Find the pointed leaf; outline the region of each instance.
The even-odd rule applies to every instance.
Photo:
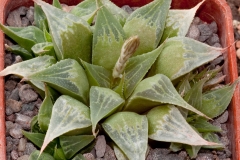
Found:
[[[184,145],[184,147],[191,158],[196,158],[198,154],[198,153],[200,150],[202,146],[196,146]]]
[[[30,124],[31,132],[38,133],[42,133],[42,132],[38,124],[38,115],[37,115],[33,117]]]
[[[220,132],[222,131],[220,127],[215,126],[208,122],[207,121],[207,120],[202,118],[198,118],[198,119],[192,122],[190,122],[190,126],[191,125],[196,128],[199,132]]]
[[[27,160],[55,160],[50,154],[46,153],[40,153],[40,151],[36,150],[34,151],[33,151],[29,157],[29,159]]]
[[[96,10],[97,10],[96,4],[96,0],[85,0],[81,2],[73,8],[70,12],[71,13],[79,17],[82,17],[90,15]]]
[[[125,72],[126,73],[124,83],[125,83],[124,88],[124,95],[126,99],[130,96],[135,88],[143,78],[146,74],[155,61],[159,55],[162,49],[162,47],[159,47],[151,52],[141,55],[130,58],[126,65]]]
[[[125,74],[126,76],[125,72],[124,72],[121,79],[119,80],[121,81],[117,81],[115,82],[119,84],[115,87],[113,87],[113,90],[117,93],[123,98],[126,98],[124,97],[124,93],[125,79]],[[117,80],[119,79],[115,79],[113,80]]]
[[[109,70],[113,69],[120,55],[122,45],[123,45],[125,37],[125,35],[122,27],[115,17],[107,10],[105,6],[102,6],[99,10],[97,14],[95,27],[93,35],[93,39],[92,62],[93,64],[101,66]]]
[[[55,150],[53,155],[54,159],[59,160],[67,160],[65,156],[62,148],[61,147],[57,147],[56,145]]]
[[[120,160],[128,160],[127,156],[123,153],[123,152],[117,145],[113,145],[114,152],[117,159]]]
[[[219,144],[220,145],[210,146],[204,146],[201,148],[214,149],[223,149],[225,147],[224,144],[221,143],[219,139],[219,136],[213,133],[209,132],[210,133],[203,133],[203,138],[209,141],[215,142]]]
[[[32,80],[42,81],[45,82],[51,87],[63,94],[69,95],[85,103],[87,103],[88,96],[89,90],[89,86],[87,77],[83,69],[80,64],[76,61],[72,59],[65,59],[67,60],[62,60],[59,62],[41,71],[35,73],[25,78]]]
[[[80,18],[71,14],[54,7],[51,5],[44,2],[40,0],[34,0],[37,4],[41,6],[47,18],[50,31],[50,33],[52,36],[54,47],[57,57],[59,60],[68,58],[72,58],[80,62],[80,58],[86,62],[90,62],[92,38],[92,35],[89,24]],[[75,44],[77,43],[78,45]]]
[[[169,147],[171,151],[176,152],[177,152],[183,149],[183,144],[181,143],[177,143],[171,142],[171,143],[170,147]]]
[[[38,116],[38,120],[39,126],[40,127],[42,131],[46,132],[48,128],[50,122],[51,114],[52,114],[53,102],[59,97],[58,93],[49,87],[50,86],[45,85],[45,97],[43,101],[39,110]]]
[[[118,146],[125,154],[129,159],[140,160],[145,160],[145,156],[147,151],[148,131],[148,124],[146,116],[137,114],[132,112],[118,112],[110,117],[105,121],[104,121],[102,125],[104,129],[110,137]]]
[[[10,74],[14,74],[19,76],[22,77],[26,77],[30,75],[35,73],[36,72],[40,71],[50,66],[56,62],[55,58],[51,56],[47,56],[48,55],[44,56],[38,57],[28,60],[18,63],[12,65],[6,68],[0,72],[0,76],[5,76]]]
[[[88,62],[81,61],[84,67],[86,74],[87,75],[90,86],[97,86],[101,87],[110,88],[111,71],[110,73],[110,71],[101,66],[99,66],[87,63]]]
[[[0,23],[0,29],[8,36],[16,42],[22,47],[28,51],[31,52],[31,48],[34,44],[44,42],[44,36],[42,31],[38,28],[34,26],[22,27],[14,27],[4,26],[4,25]]]
[[[221,55],[224,50],[224,49],[215,48],[189,38],[185,37],[175,37],[167,40],[164,44],[164,48],[160,55],[159,56],[154,66],[154,71],[152,71],[153,75],[159,73],[163,74],[170,78],[172,80],[174,80],[188,73],[196,68],[213,60],[219,56]]]
[[[52,140],[61,135],[74,131],[79,134],[85,131],[91,124],[89,109],[89,108],[82,103],[68,96],[64,95],[63,95],[58,98],[53,107],[50,122],[47,133],[42,146],[41,151],[42,152],[45,148]]]
[[[216,117],[220,115],[225,111],[229,104],[231,100],[235,89],[237,85],[239,80],[237,80],[231,85],[227,85],[221,88],[216,90],[210,91],[207,93],[203,94],[202,103],[202,107],[198,109],[201,111],[205,114],[211,118],[212,118]]]
[[[215,143],[206,141],[201,137],[200,137],[198,133],[196,133],[186,121],[177,108],[172,105],[161,105],[163,106],[156,107],[151,110],[147,113],[147,115],[149,126],[149,138],[154,140],[167,142],[171,142],[187,144],[195,146],[204,145],[212,145],[217,143]]]
[[[97,125],[100,120],[112,114],[117,110],[122,107],[125,101],[120,96],[120,95],[110,89],[106,88],[96,87],[91,87],[90,92],[90,113],[92,124],[92,131],[94,135],[96,135],[95,130]]]
[[[43,30],[45,41],[48,42],[52,42],[52,38],[48,31],[47,30],[45,26]]]
[[[206,116],[200,112],[183,100],[181,96],[178,93],[171,82],[166,76],[161,74],[158,74],[152,77],[148,78],[147,78],[140,82],[134,91],[127,101],[126,105],[124,109],[124,110],[133,111],[138,113],[142,113],[154,107],[163,103],[167,103],[176,105],[184,108],[194,112],[202,116]]]
[[[45,15],[41,7],[35,3],[34,4],[34,22],[36,26],[42,30],[44,30],[45,27],[45,29],[48,28],[47,20]]]
[[[186,35],[193,20],[195,16],[196,12],[201,5],[204,1],[202,1],[194,7],[190,9],[179,10],[173,9],[175,10],[169,10],[168,17],[167,15],[166,23],[162,37],[161,42],[164,42],[166,38],[177,37],[182,37],[186,36]]]
[[[59,1],[60,0],[53,0],[52,5],[56,7],[57,8],[62,9],[62,7]]]
[[[165,21],[170,7],[171,1],[172,0],[156,0],[136,10],[128,17],[124,26],[124,30],[128,38],[129,37],[136,35],[138,35],[140,39],[140,45],[134,55],[137,55],[149,52],[156,48],[159,44],[164,28],[165,24]]]
[[[67,159],[71,159],[77,152],[86,146],[91,142],[94,140],[94,136],[90,135],[80,135],[78,136],[61,136],[60,139],[60,143],[63,150],[64,154],[65,155]]]
[[[42,42],[44,43],[39,43],[35,44],[32,48],[32,52],[33,51],[35,56],[39,56],[48,55],[55,57],[55,53],[53,45],[51,42]]]
[[[36,145],[37,147],[41,148],[42,145],[44,140],[45,134],[39,133],[34,133],[23,131],[22,131],[24,136]],[[53,154],[55,146],[56,146],[56,142],[55,141],[51,141],[53,142],[50,142],[44,151],[46,153]]]
[[[184,100],[190,104],[191,105],[198,110],[202,107],[202,98],[203,86],[204,84],[207,80],[207,78],[205,78],[201,80],[193,85],[191,89],[188,91],[184,97]]]
[[[30,52],[18,45],[13,45],[9,46],[5,44],[5,48],[6,50],[11,52],[17,55],[20,55],[23,60],[25,60],[32,59],[33,57],[32,53]]]

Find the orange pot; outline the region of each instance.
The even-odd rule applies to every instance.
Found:
[[[200,18],[205,21],[210,22],[214,20],[218,25],[220,40],[223,47],[229,47],[224,55],[225,61],[224,69],[224,73],[227,77],[226,78],[226,83],[233,82],[238,77],[235,48],[233,44],[234,42],[232,19],[231,11],[225,0],[206,0],[204,4],[200,8],[197,13]],[[232,151],[232,160],[240,160],[240,118],[237,117],[240,115],[240,101],[239,86],[235,91],[233,98],[230,105],[228,109],[230,115],[227,126],[228,127],[231,151]],[[5,124],[5,114],[4,91],[4,78],[1,77],[0,80],[0,142],[0,160],[6,160]],[[10,11],[20,6],[26,6],[33,5],[32,0],[0,0],[0,20],[3,24],[6,18],[6,17]],[[190,8],[194,6],[202,0],[173,0],[172,4],[172,8],[177,9],[186,9]],[[126,5],[127,4],[131,6],[141,6],[145,4],[150,2],[152,0],[111,0],[115,3],[120,6]],[[0,70],[4,69],[4,36],[2,32],[0,32]],[[63,3],[70,5],[75,5],[82,0],[59,0]],[[52,0],[45,0],[49,2]]]

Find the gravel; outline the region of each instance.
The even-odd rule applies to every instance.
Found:
[[[42,102],[41,98],[30,85],[20,81],[21,79],[15,76],[9,76],[5,78],[6,115],[6,127],[7,155],[8,159],[21,160],[27,160],[30,154],[38,148],[22,135],[22,129],[29,131],[31,119],[37,114]],[[192,38],[216,47],[221,47],[217,33],[217,24],[213,22],[209,24],[202,22],[199,17],[195,17],[186,36]],[[230,160],[231,156],[231,153],[228,148],[229,144],[229,140],[227,137],[227,128],[225,123],[228,119],[228,112],[226,111],[215,120],[213,124],[222,128],[223,131],[218,135],[222,143],[226,145],[225,149],[221,151],[200,150],[196,160],[206,160],[215,159]],[[116,158],[113,150],[107,143],[104,135],[98,135],[96,143],[90,154],[89,152],[82,155],[88,160],[102,159],[105,160],[115,160]],[[25,7],[20,7],[10,13],[6,21],[8,25],[13,26],[22,27],[34,24],[34,7],[27,8]],[[172,152],[168,149],[162,148],[151,148],[151,145],[146,160],[181,160],[190,159],[186,151]],[[21,58],[7,51],[6,50],[5,61],[5,67],[21,61]],[[223,57],[219,57],[210,64],[214,67],[218,66],[221,63],[223,63]],[[137,7],[131,8],[127,5],[122,8],[129,13],[133,12]],[[6,39],[5,41],[8,45],[12,45],[12,42]],[[68,12],[73,7],[64,6]]]

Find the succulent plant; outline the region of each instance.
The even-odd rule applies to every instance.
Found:
[[[33,85],[44,99],[37,116],[33,118],[31,125],[31,132],[22,131],[25,136],[41,149],[32,153],[29,159],[71,159],[75,160],[83,158],[82,154],[94,144],[94,140],[99,133],[109,136],[117,158],[121,159],[120,156],[133,160],[144,160],[147,154],[148,146],[148,140],[171,142],[170,148],[174,151],[184,148],[188,151],[191,157],[195,157],[201,146],[208,148],[223,148],[213,132],[220,132],[220,128],[212,125],[209,120],[218,116],[226,110],[238,81],[230,85],[226,85],[218,89],[213,89],[220,82],[210,83],[222,68],[211,69],[207,68],[200,72],[197,68],[210,62],[222,54],[224,49],[212,47],[185,36],[198,8],[203,2],[191,9],[185,10],[170,10],[171,0],[156,0],[137,9],[130,15],[108,0],[86,0],[76,5],[72,11],[68,13],[62,10],[59,1],[53,0],[53,6],[40,0],[35,0],[35,26],[21,28],[11,27],[0,24],[0,29],[18,44],[5,47],[14,53],[19,54],[25,61],[9,66],[0,72],[0,77],[12,74],[20,76],[25,81]]]

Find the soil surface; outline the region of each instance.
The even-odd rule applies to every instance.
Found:
[[[34,90],[31,86],[21,81],[21,79],[12,75],[5,78],[6,115],[6,123],[7,157],[8,160],[27,160],[32,151],[39,149],[22,135],[22,130],[30,131],[30,123],[33,117],[37,114],[42,102],[41,98]],[[231,153],[228,148],[229,140],[227,137],[227,131],[226,122],[228,118],[228,111],[226,111],[220,116],[214,120],[213,124],[222,128],[222,132],[218,134],[220,140],[226,147],[222,150],[207,150],[201,149],[195,160],[231,160]],[[204,23],[197,16],[191,26],[187,36],[216,47],[221,47],[217,33],[217,27],[215,22],[208,24]],[[103,135],[99,135],[96,140],[96,144],[90,153],[84,154],[84,156],[87,160],[91,160],[95,159],[100,160],[115,160],[116,158],[113,149],[107,144],[107,138]],[[9,14],[6,23],[10,26],[23,27],[34,24],[33,15],[34,11],[32,7],[28,8],[24,7],[20,7]],[[157,148],[152,145],[149,148],[149,152],[146,158],[148,160],[185,160],[190,159],[186,151],[182,151],[175,153],[165,148]],[[6,51],[5,60],[5,65],[6,67],[14,63],[22,62],[21,57],[17,56],[10,52]],[[238,9],[240,5],[240,1],[233,0],[229,0],[229,3],[232,9],[234,18],[236,21],[240,20],[240,15]],[[240,26],[235,28],[235,36],[236,40],[240,40]],[[223,63],[223,57],[219,57],[216,61],[213,62],[215,67]],[[122,6],[127,12],[131,12],[136,8],[131,8],[128,6]],[[13,45],[13,42],[6,38],[4,42],[8,45]],[[68,6],[64,6],[65,10],[69,10]],[[238,61],[238,66],[240,67],[239,59]],[[165,146],[169,144],[162,144]],[[239,49],[240,47],[240,41],[239,43]]]

